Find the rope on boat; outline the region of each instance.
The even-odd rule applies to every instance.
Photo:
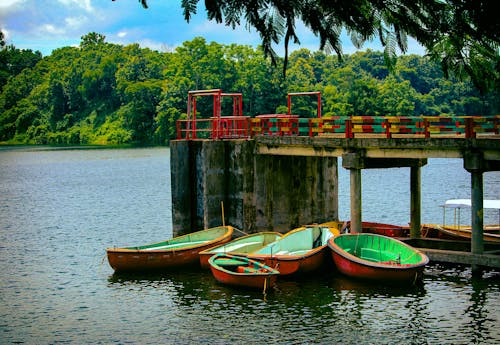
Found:
[[[249,234],[245,232],[234,227],[233,228],[233,229],[245,235],[249,235]]]

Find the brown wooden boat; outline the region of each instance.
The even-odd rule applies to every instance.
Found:
[[[424,224],[421,228],[421,236],[425,238],[436,238],[448,240],[466,241],[470,241],[472,237],[472,232],[469,226],[450,226],[434,224]],[[488,231],[483,231],[483,240],[489,242],[495,242],[500,243],[500,234],[494,232],[495,230],[491,229]]]
[[[146,271],[167,269],[180,266],[199,265],[199,252],[219,244],[230,241],[234,230],[232,226],[220,226],[180,236],[161,242],[138,246],[106,249],[108,260],[111,267],[117,272],[128,271]]]
[[[405,226],[383,223],[374,222],[370,222],[362,221],[362,233],[369,233],[387,236],[390,237],[408,237],[410,232],[409,226]],[[350,228],[350,220],[347,224],[347,228]]]
[[[436,238],[449,240],[466,241],[470,241],[472,237],[472,229],[470,225],[460,225],[460,213],[462,208],[470,209],[472,205],[471,199],[449,199],[440,207],[443,207],[443,224],[423,224],[421,228],[421,236],[425,238]],[[489,242],[500,242],[500,225],[496,224],[497,225],[483,225],[483,240]],[[483,209],[491,209],[499,211],[499,221],[500,219],[500,200],[485,200],[483,202]],[[446,225],[446,210],[451,208],[454,212],[454,225]]]

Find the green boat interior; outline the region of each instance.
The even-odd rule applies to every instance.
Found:
[[[399,242],[389,238],[364,234],[357,234],[359,235],[341,236],[334,239],[334,243],[346,252],[362,259],[374,262],[390,262],[403,265],[408,264],[418,264],[422,259],[418,252],[411,248]]]
[[[200,231],[185,235],[173,238],[173,239],[161,242],[140,246],[131,247],[127,247],[126,249],[135,250],[161,250],[180,249],[192,246],[194,246],[210,242],[211,241],[222,236],[227,232],[227,228],[223,227],[217,227],[215,228],[209,230],[211,231]]]
[[[327,244],[328,241],[333,235],[328,227],[307,227],[305,229],[288,234],[279,240],[266,246],[254,253],[258,255],[302,255],[313,249]]]
[[[281,238],[280,234],[274,234],[268,233],[254,236],[244,237],[235,240],[231,242],[214,248],[208,251],[212,253],[221,253],[230,252],[247,253],[251,253]]]

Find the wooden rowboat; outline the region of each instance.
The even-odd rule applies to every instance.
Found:
[[[138,246],[106,249],[108,260],[111,267],[116,271],[146,271],[167,269],[180,266],[199,265],[199,252],[219,244],[230,241],[234,229],[230,226],[220,226],[176,237],[166,241],[150,244]]]
[[[328,259],[328,252],[326,246],[329,239],[334,236],[338,235],[343,222],[329,222],[324,224],[314,225],[308,225],[292,230],[284,235],[282,238],[270,244],[255,252],[248,255],[247,257],[263,262],[268,266],[275,268],[279,271],[281,276],[294,275],[309,273],[314,271],[321,267]]]
[[[472,232],[470,227],[466,226],[450,226],[434,224],[424,224],[421,229],[421,233],[422,237],[429,238],[437,238],[449,240],[466,241],[470,241],[472,237]],[[496,229],[491,229],[483,231],[483,240],[487,242],[495,242],[500,243],[500,234],[496,233]]]
[[[427,238],[437,238],[449,240],[470,241],[472,237],[472,227],[469,225],[461,225],[460,218],[461,208],[471,208],[472,203],[470,199],[452,199],[447,201],[440,207],[443,207],[443,224],[423,224],[421,228],[421,236]],[[500,242],[500,224],[493,224],[491,225],[483,225],[483,240],[487,242]],[[497,210],[499,213],[499,223],[500,221],[500,200],[483,200],[483,210]],[[454,225],[446,225],[446,210],[451,208],[454,212]]]
[[[414,248],[396,239],[382,235],[359,233],[361,234],[345,234],[332,238],[328,241],[328,245],[331,250],[331,254],[336,266],[340,272],[348,276],[352,277],[385,282],[412,283],[422,278],[423,270],[429,259],[425,254]]]
[[[237,238],[227,243],[221,244],[208,249],[204,250],[199,253],[200,264],[202,268],[210,269],[208,261],[211,256],[218,253],[226,253],[239,256],[246,256],[281,238],[282,234],[275,232],[259,232]]]
[[[208,263],[215,279],[221,283],[230,285],[254,288],[260,288],[265,289],[275,284],[277,277],[280,273],[276,270],[260,262],[244,257],[221,253],[210,256]]]
[[[369,233],[382,235],[390,237],[409,237],[410,228],[409,226],[405,226],[383,223],[374,222],[370,222],[362,221],[362,233]],[[350,220],[347,223],[347,229],[350,229]]]

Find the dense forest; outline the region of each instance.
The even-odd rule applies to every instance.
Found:
[[[303,49],[292,52],[288,59],[286,79],[279,67],[275,67],[260,49],[235,44],[223,45],[200,38],[196,38],[169,52],[157,52],[134,44],[125,46],[107,43],[103,34],[90,33],[82,37],[79,47],[66,47],[55,50],[50,56],[42,57],[40,53],[8,46],[0,35],[0,142],[27,144],[119,144],[164,145],[174,138],[176,119],[186,118],[187,92],[193,90],[219,88],[226,92],[242,92],[244,115],[253,116],[261,114],[286,112],[286,93],[302,91],[322,91],[323,116],[341,115],[404,116],[439,115],[495,115],[500,113],[500,98],[498,92],[481,95],[469,81],[446,79],[439,65],[422,56],[404,55],[398,58],[394,70],[388,70],[383,53],[369,50],[345,56],[340,60],[335,56]],[[314,108],[306,99],[301,99],[294,108],[294,113],[304,117],[313,116]],[[198,105],[202,117],[210,117],[211,109],[209,100]]]

